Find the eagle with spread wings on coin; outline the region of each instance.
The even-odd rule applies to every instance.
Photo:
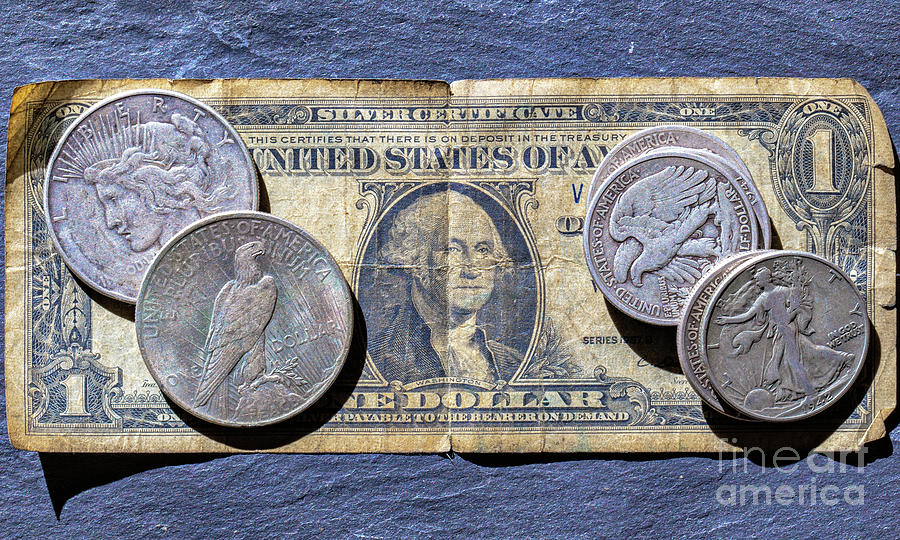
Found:
[[[727,184],[718,182],[707,170],[681,166],[669,166],[660,171],[639,180],[625,190],[612,209],[609,230],[610,236],[620,244],[615,254],[613,265],[613,275],[621,284],[629,279],[639,287],[646,273],[657,272],[667,279],[678,283],[691,284],[701,276],[709,258],[737,251],[739,223],[737,214],[727,199]],[[703,229],[711,217],[718,230],[716,235],[708,235]]]

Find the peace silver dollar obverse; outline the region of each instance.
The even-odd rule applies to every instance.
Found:
[[[761,234],[760,249],[768,249],[771,244],[771,227],[770,220],[765,204],[748,168],[737,152],[720,138],[705,131],[693,127],[677,125],[666,125],[644,129],[627,137],[615,146],[603,159],[592,179],[589,190],[588,201],[600,190],[613,173],[631,160],[651,152],[668,149],[689,152],[700,152],[712,155],[733,169],[735,177],[747,195],[759,225]]]
[[[718,396],[741,413],[758,420],[787,421],[803,419],[818,413],[835,403],[850,387],[862,369],[869,341],[870,327],[865,303],[856,286],[836,265],[815,255],[797,251],[770,251],[741,262],[717,289],[706,310],[703,320],[703,343],[706,349],[709,379]]]
[[[676,325],[680,319],[688,296],[693,286],[715,262],[731,255],[756,249],[759,231],[749,201],[728,168],[719,165],[719,161],[685,151],[665,150],[643,155],[631,161],[615,172],[589,203],[583,239],[588,266],[596,283],[607,299],[626,314],[651,324]]]
[[[192,98],[170,91],[147,89],[116,94],[90,107],[69,126],[62,136],[48,163],[43,193],[45,216],[52,241],[70,270],[88,285],[103,294],[128,303],[134,303],[144,274],[162,245],[178,231],[192,222],[214,213],[231,210],[253,210],[257,208],[258,188],[254,163],[238,134],[216,111]]]
[[[207,421],[226,426],[259,426],[281,421],[306,409],[328,389],[340,372],[349,351],[353,326],[353,308],[350,291],[342,272],[327,250],[308,233],[288,222],[260,212],[231,212],[202,219],[176,235],[164,246],[146,274],[138,299],[135,320],[139,347],[150,372],[166,395],[182,408]]]

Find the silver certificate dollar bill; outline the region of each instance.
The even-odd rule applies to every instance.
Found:
[[[17,89],[12,99],[6,190],[6,385],[9,434],[16,447],[40,451],[197,452],[240,450],[319,452],[621,452],[720,451],[738,447],[781,445],[829,450],[851,450],[885,435],[884,420],[896,403],[895,200],[891,143],[880,111],[864,89],[851,80],[749,79],[584,79],[433,82],[417,81],[220,80],[212,81],[79,81],[36,84]],[[42,207],[45,166],[61,133],[82,111],[111,94],[148,86],[186,93],[217,110],[243,138],[261,174],[260,209],[298,225],[320,240],[336,259],[354,293],[356,326],[349,356],[334,386],[313,407],[291,420],[259,429],[237,431],[208,424],[170,406],[142,361],[135,337],[134,308],[94,293],[72,276],[52,246]],[[774,248],[808,250],[838,264],[858,287],[873,325],[869,357],[856,385],[827,414],[787,426],[734,421],[703,405],[680,371],[674,328],[653,327],[622,314],[595,288],[583,254],[582,234],[590,181],[604,155],[620,141],[644,127],[670,124],[688,124],[720,137],[745,160],[772,217]],[[281,350],[315,346],[316,332],[266,331],[266,348]],[[101,232],[104,243],[126,242],[113,229]],[[840,326],[821,339],[843,339]]]

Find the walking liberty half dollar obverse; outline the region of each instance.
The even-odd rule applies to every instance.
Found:
[[[768,249],[771,244],[771,227],[770,220],[765,204],[748,168],[737,152],[720,138],[705,131],[693,127],[677,125],[664,125],[645,129],[629,136],[616,145],[602,161],[592,179],[589,190],[588,201],[592,200],[596,192],[601,189],[615,171],[631,160],[651,152],[668,149],[690,152],[696,151],[713,156],[732,169],[735,177],[747,195],[760,227],[761,237],[760,249]]]
[[[720,166],[716,160],[686,152],[669,150],[639,156],[615,172],[589,203],[584,235],[584,248],[589,268],[596,283],[607,299],[626,314],[651,324],[676,325],[680,319],[690,290],[715,262],[731,255],[756,249],[758,239],[758,227],[748,200],[727,169]]]
[[[705,349],[701,337],[703,316],[709,303],[718,287],[725,279],[743,260],[754,256],[759,252],[751,252],[731,257],[718,262],[694,287],[690,295],[676,333],[676,345],[677,353],[682,370],[688,382],[702,400],[719,413],[741,419],[748,419],[722,405],[709,380]]]
[[[48,164],[44,185],[45,216],[52,241],[71,271],[99,293],[134,304],[145,272],[162,245],[178,231],[194,221],[221,211],[257,209],[258,187],[254,163],[239,136],[221,116],[209,107],[187,96],[163,90],[148,89],[118,94],[103,100],[88,109],[64,132]]]
[[[812,416],[833,404],[848,390],[862,369],[868,347],[870,328],[865,302],[854,283],[835,265],[815,255],[791,251],[774,251],[761,254],[744,261],[725,279],[710,302],[703,320],[703,342],[706,349],[710,381],[721,399],[745,415],[759,420],[780,421],[798,420]]]
[[[135,320],[139,347],[150,372],[166,395],[182,408],[207,421],[226,426],[259,426],[281,421],[306,409],[328,389],[340,372],[349,350],[353,326],[353,309],[350,291],[342,272],[327,250],[305,231],[288,222],[260,212],[231,212],[202,219],[176,235],[164,246],[146,274],[138,299]]]

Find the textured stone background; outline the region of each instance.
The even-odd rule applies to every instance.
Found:
[[[715,456],[571,456],[567,457],[238,455],[234,456],[82,456],[40,455],[14,450],[5,437],[5,420],[0,431],[0,536],[60,535],[70,537],[169,535],[175,536],[281,534],[378,537],[432,535],[606,536],[618,532],[639,536],[896,536],[900,523],[896,502],[900,484],[900,461],[892,446],[900,441],[900,429],[868,452],[864,469],[817,473],[835,463],[821,456],[812,466],[802,461],[792,473],[761,466],[758,459],[719,463]],[[11,92],[16,85],[47,79],[133,77],[375,77],[443,79],[556,76],[766,76],[853,77],[865,86],[882,109],[895,140],[900,136],[900,41],[897,29],[900,7],[896,0],[843,3],[820,0],[785,9],[786,2],[651,2],[637,6],[573,2],[444,2],[435,6],[417,6],[410,2],[333,2],[303,6],[272,0],[250,0],[231,7],[221,2],[129,0],[109,3],[63,0],[42,3],[5,0],[0,8],[0,124],[5,132]],[[716,490],[728,485],[811,485],[844,488],[863,484],[865,506],[815,504],[730,507],[717,503]]]

